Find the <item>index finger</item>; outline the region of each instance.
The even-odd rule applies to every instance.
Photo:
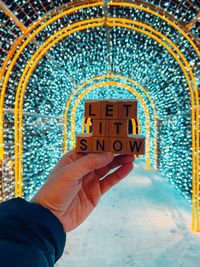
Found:
[[[76,152],[76,148],[73,149],[67,153],[63,155],[56,165],[53,169],[52,172],[54,172],[64,167],[81,158],[85,156],[86,154],[87,153]]]
[[[78,180],[80,179],[87,174],[95,170],[103,167],[110,163],[113,159],[113,153],[111,152],[104,152],[100,153],[90,153],[69,165],[69,166],[64,167],[62,170],[64,175],[62,175],[62,176],[65,180],[67,176],[68,180]]]

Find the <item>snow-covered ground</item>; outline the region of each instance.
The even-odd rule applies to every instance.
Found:
[[[144,162],[140,160],[136,160],[134,169],[131,174],[103,196],[95,210],[82,225],[72,232],[68,233],[66,245],[64,253],[61,259],[57,262],[56,267],[132,267],[193,267],[200,266],[200,234],[191,232],[191,224],[192,216],[190,205],[181,197],[175,191],[157,172],[146,171]]]

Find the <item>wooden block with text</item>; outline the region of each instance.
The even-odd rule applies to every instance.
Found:
[[[128,135],[128,123],[129,119],[137,119],[137,100],[129,100],[108,99],[104,100],[85,100],[85,118],[91,118],[93,122],[92,127],[92,133],[87,134],[85,133],[76,135],[76,152],[83,152],[87,153],[92,152],[106,152],[110,151],[116,154],[136,154],[138,155],[145,154],[145,137],[138,135]]]
[[[97,136],[101,137],[99,136],[109,137],[110,135],[110,127],[109,120],[99,119],[93,119],[93,136]]]
[[[92,148],[93,152],[109,152],[110,150],[110,142],[109,137],[93,137],[93,146]]]
[[[86,100],[85,103],[85,112],[84,117],[87,118],[91,118],[100,119],[101,112],[100,109],[100,101],[94,100]]]
[[[145,154],[145,138],[144,136],[136,135],[132,135],[130,134],[126,140],[127,144],[127,154],[136,154],[138,155]]]
[[[119,103],[119,117],[117,118],[124,119],[136,119],[137,117],[137,101],[135,100],[121,100]]]
[[[116,154],[126,154],[126,138],[119,138],[111,137],[110,140],[110,151]]]
[[[113,99],[107,99],[109,100],[104,100],[100,102],[101,118],[102,119],[108,119],[106,120],[114,119],[118,119],[118,108],[119,102]]]
[[[76,137],[76,151],[79,152],[93,152],[92,149],[92,134],[90,133],[80,133],[82,134],[77,134]]]
[[[117,120],[112,120],[108,121],[110,122],[110,129],[109,133],[110,132],[109,136],[112,137],[127,137],[128,133],[128,120],[115,119]]]

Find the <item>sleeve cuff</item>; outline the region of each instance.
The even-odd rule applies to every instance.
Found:
[[[61,256],[63,252],[65,244],[66,238],[66,234],[62,225],[58,219],[51,211],[44,207],[36,203],[29,202],[21,198],[15,198],[4,202],[0,206],[0,231],[1,235],[5,235],[5,238],[13,240],[19,242],[24,243],[28,246],[36,248],[43,252],[47,258],[49,262],[56,262]]]

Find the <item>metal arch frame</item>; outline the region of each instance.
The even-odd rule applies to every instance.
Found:
[[[51,38],[52,40],[56,35],[60,34],[60,32],[64,31],[67,29],[62,29],[62,30],[53,35]],[[41,52],[41,48],[42,50],[45,45],[44,43],[41,47],[34,55],[35,57],[39,52],[40,50]],[[21,81],[25,76],[25,75],[23,72],[22,78]],[[125,21],[130,23],[132,21],[129,20]],[[140,26],[144,26],[141,22],[140,25]],[[34,59],[32,56],[31,60],[33,61]],[[147,27],[150,29],[153,29],[148,26]],[[28,64],[26,68],[25,71],[28,67]],[[80,23],[75,23],[78,24],[82,24]],[[16,100],[18,97],[17,95]],[[20,87],[20,84],[19,85]]]
[[[132,4],[126,3],[116,3],[112,2],[114,3],[107,3],[110,5],[123,5],[130,6],[134,8],[141,9],[146,12],[151,13],[156,16],[160,17],[161,19],[166,21],[170,24],[180,32],[184,35],[184,36],[189,42],[193,47],[198,55],[199,57],[200,55],[200,53],[196,46],[189,36],[178,26],[171,21],[159,14],[151,10],[147,9],[143,7]],[[3,157],[2,158],[3,149],[3,141],[0,145],[1,155],[1,160]],[[197,150],[197,164],[198,166],[198,148]],[[197,149],[198,147],[199,137],[198,139],[197,137]],[[197,176],[199,175],[198,170],[199,167],[197,166]],[[198,106],[197,107],[197,116],[199,111]],[[198,119],[197,117],[197,123],[198,121],[199,117]],[[198,138],[198,134],[197,132],[197,136]],[[2,98],[1,99],[2,101]],[[3,114],[3,111],[2,112]],[[198,203],[198,200],[197,201]]]
[[[19,27],[20,30],[24,32],[27,31],[27,27],[19,20],[7,6],[7,5],[0,0],[0,8],[2,8],[7,15],[8,16],[13,20],[17,27]]]

